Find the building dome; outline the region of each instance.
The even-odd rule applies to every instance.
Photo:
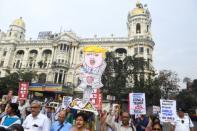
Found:
[[[136,8],[134,8],[131,12],[132,15],[137,15],[146,13],[145,12],[145,11],[142,4],[138,1],[136,4]]]
[[[13,25],[21,27],[25,29],[25,24],[21,16],[19,19],[14,20],[12,24],[10,25]]]

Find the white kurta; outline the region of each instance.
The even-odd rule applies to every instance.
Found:
[[[50,127],[51,125],[50,121],[47,117],[47,116],[44,115],[40,113],[39,112],[38,117],[37,115],[34,119],[32,116],[32,114],[28,115],[23,123],[24,131],[50,131]]]

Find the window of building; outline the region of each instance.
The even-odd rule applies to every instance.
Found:
[[[68,45],[64,44],[64,46],[63,50],[66,50],[66,46]]]
[[[134,54],[138,54],[138,48],[134,48]]]
[[[63,50],[63,44],[60,45],[60,50]]]
[[[21,67],[20,66],[20,60],[17,60],[16,67],[17,68]]]
[[[150,54],[150,51],[148,47],[147,50],[147,54]]]
[[[3,56],[6,56],[7,52],[8,51],[4,51],[3,54]]]
[[[0,66],[1,67],[3,67],[4,63],[4,61],[1,61]]]
[[[149,25],[147,25],[147,32],[149,32]]]
[[[140,51],[138,52],[143,53],[144,52],[144,48],[142,47],[140,47]]]
[[[57,82],[58,73],[56,71],[54,79],[54,83],[58,83]]]
[[[63,71],[64,70],[60,70],[59,74],[58,83],[61,84],[62,83]]]
[[[137,22],[136,29],[136,34],[140,34],[141,32],[141,25],[138,23]]]

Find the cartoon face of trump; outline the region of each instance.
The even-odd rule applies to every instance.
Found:
[[[106,50],[103,48],[95,46],[87,46],[89,47],[85,47],[83,50],[83,51],[85,54],[84,58],[85,62],[86,63],[88,67],[92,68],[96,68],[102,65],[103,61],[104,61],[105,55]]]

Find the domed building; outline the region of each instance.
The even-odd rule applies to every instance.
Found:
[[[152,68],[152,57],[155,43],[152,39],[151,30],[151,17],[149,12],[147,8],[143,6],[140,2],[136,2],[136,6],[133,10],[129,11],[128,16],[127,26],[128,30],[128,36],[124,37],[104,37],[82,38],[78,36],[72,31],[68,31],[59,33],[45,32],[39,32],[38,39],[34,40],[30,39],[30,40],[25,39],[25,29],[26,31],[25,23],[22,17],[13,21],[10,25],[8,30],[5,32],[0,31],[0,77],[4,77],[6,74],[5,70],[9,69],[11,72],[15,72],[20,69],[25,69],[29,70],[36,71],[38,75],[38,79],[31,86],[31,91],[62,91],[64,86],[77,86],[78,80],[75,76],[75,71],[74,67],[81,63],[83,55],[82,50],[84,46],[94,45],[98,45],[103,47],[110,51],[115,52],[117,57],[122,58],[126,56],[131,56],[136,55],[136,57],[143,58],[149,61]],[[144,72],[149,72],[149,69]]]

